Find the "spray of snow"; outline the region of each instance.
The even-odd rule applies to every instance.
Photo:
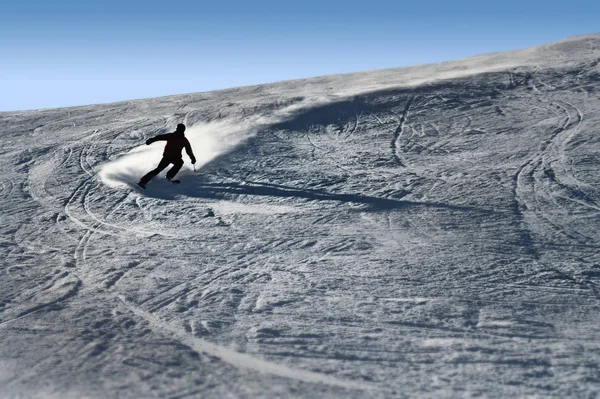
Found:
[[[297,111],[330,100],[324,97],[316,97],[298,103],[267,115],[256,115],[239,120],[230,119],[207,123],[197,123],[188,127],[185,134],[191,145],[197,160],[195,167],[199,169],[220,155],[231,151],[255,135],[266,126],[286,120]],[[159,141],[148,146],[142,145],[137,147],[118,159],[104,164],[100,169],[99,176],[102,182],[111,187],[125,187],[136,182],[149,171],[155,168],[162,156],[165,142]],[[193,168],[186,155],[184,155],[185,164],[182,169],[183,175]]]
[[[245,124],[221,121],[219,122],[195,124],[186,130],[186,136],[190,142],[197,160],[196,167],[200,168],[221,154],[231,150],[256,133],[256,126]],[[162,156],[165,142],[159,141],[148,146],[144,145],[134,148],[127,154],[116,160],[103,165],[99,174],[100,179],[109,186],[114,187],[124,186],[136,182],[142,176],[155,167]],[[185,164],[182,171],[190,170],[192,167],[186,155],[184,155]]]

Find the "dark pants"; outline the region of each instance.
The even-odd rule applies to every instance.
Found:
[[[167,172],[166,177],[171,180],[179,171],[183,165],[184,162],[181,158],[163,157],[156,168],[148,173],[140,179],[140,183],[146,184],[154,177],[171,164],[174,166]]]

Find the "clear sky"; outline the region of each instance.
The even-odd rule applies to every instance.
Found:
[[[508,50],[556,41],[572,35],[600,32],[600,1],[509,0],[499,1],[424,0],[404,1],[251,0],[241,1],[226,0],[126,1],[7,0],[0,4],[0,111],[80,105],[203,91],[306,77],[445,61],[483,53]]]

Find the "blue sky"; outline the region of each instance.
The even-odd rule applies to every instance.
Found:
[[[0,4],[0,111],[80,105],[203,91],[306,77],[445,61],[482,53],[508,50],[556,41],[571,35],[600,32],[600,1],[469,1],[351,1],[261,1],[151,1],[21,1]]]

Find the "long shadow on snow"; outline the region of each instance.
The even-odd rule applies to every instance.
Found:
[[[160,184],[160,187],[151,187],[144,193],[148,196],[168,200],[172,200],[181,195],[192,197],[210,199],[233,199],[232,196],[245,195],[262,196],[286,198],[297,198],[320,201],[333,201],[366,205],[368,210],[373,212],[412,207],[426,207],[439,208],[460,211],[466,211],[482,213],[494,213],[494,211],[473,207],[461,206],[431,202],[418,202],[376,197],[359,194],[332,193],[321,190],[298,189],[289,186],[258,182],[246,182],[242,183],[232,182],[225,183],[215,182],[205,182],[200,178],[198,184],[188,179],[180,186],[174,187],[169,183]]]

